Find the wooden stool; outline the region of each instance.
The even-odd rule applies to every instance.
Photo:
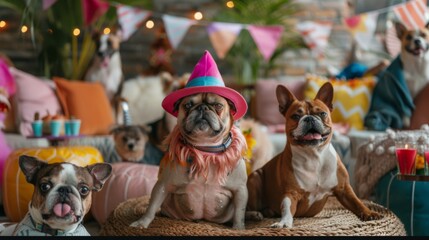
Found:
[[[357,218],[353,213],[346,209],[334,198],[330,198],[322,211],[314,217],[308,218],[294,218],[294,228],[271,228],[270,225],[279,220],[271,218],[260,221],[246,221],[246,230],[236,230],[232,229],[230,224],[226,225],[211,223],[203,221],[195,222],[177,220],[161,216],[157,214],[154,220],[147,229],[134,228],[129,226],[133,221],[139,220],[148,205],[150,197],[149,196],[134,198],[122,203],[114,210],[102,227],[100,233],[101,236],[367,236],[371,235],[378,236],[405,236],[406,234],[404,227],[400,220],[390,211],[382,206],[369,201],[364,200],[364,204],[373,210],[383,215],[382,219],[364,222]]]

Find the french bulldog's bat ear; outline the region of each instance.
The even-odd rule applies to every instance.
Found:
[[[38,171],[48,163],[41,161],[34,157],[25,155],[21,155],[19,158],[19,165],[21,170],[24,174],[28,183],[35,184],[36,180],[35,176],[36,176]]]
[[[284,115],[292,103],[297,100],[293,93],[290,92],[286,87],[282,85],[278,85],[276,89],[276,94],[279,105],[279,110],[282,115]]]
[[[112,171],[112,166],[108,163],[98,163],[87,166],[87,168],[89,172],[93,178],[94,182],[93,191],[97,191],[97,192],[101,190],[104,184],[111,175]]]
[[[401,39],[402,39],[403,36],[407,30],[405,25],[400,22],[395,22],[394,25],[395,23],[395,28],[397,35],[398,38]]]
[[[321,101],[326,104],[328,108],[329,108],[331,112],[333,108],[332,102],[333,100],[334,90],[332,84],[329,81],[322,85],[322,86],[319,90],[315,98],[315,100],[317,99]]]

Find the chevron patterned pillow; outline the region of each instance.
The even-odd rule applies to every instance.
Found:
[[[363,121],[365,116],[368,112],[371,100],[372,92],[376,82],[376,77],[364,77],[345,81],[336,79],[329,79],[318,75],[308,74],[306,77],[306,84],[304,92],[305,99],[313,99],[319,89],[325,82],[330,81],[334,88],[333,110],[331,115],[333,123],[344,123],[349,125],[352,129],[361,130],[364,128]]]

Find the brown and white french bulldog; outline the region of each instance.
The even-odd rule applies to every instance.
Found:
[[[148,208],[142,217],[131,224],[131,226],[147,228],[153,220],[158,209],[161,208],[161,213],[166,216],[177,219],[188,220],[203,220],[218,223],[232,222],[232,227],[236,229],[243,229],[245,225],[244,220],[247,197],[247,191],[246,184],[247,178],[245,162],[241,155],[246,147],[245,139],[238,127],[234,125],[234,120],[232,114],[235,110],[234,105],[225,98],[213,93],[198,93],[183,98],[175,103],[175,107],[178,112],[176,125],[165,141],[168,151],[161,163],[158,180],[152,191]]]
[[[382,218],[379,214],[369,209],[358,199],[349,183],[349,177],[347,171],[331,143],[333,129],[330,114],[332,109],[333,89],[331,83],[326,83],[319,90],[314,100],[310,101],[300,101],[285,87],[281,85],[277,86],[276,92],[280,111],[286,119],[286,129],[287,141],[284,151],[276,156],[261,168],[250,174],[247,183],[249,198],[247,206],[246,219],[261,219],[265,217],[281,217],[280,221],[273,224],[274,228],[293,227],[293,217],[312,217],[322,210],[329,196],[334,195],[342,205],[351,211],[363,221]]]
[[[62,236],[88,236],[90,235],[81,223],[84,217],[90,209],[92,200],[92,191],[100,191],[106,180],[110,177],[112,169],[111,165],[107,163],[98,163],[83,167],[76,166],[75,164],[62,162],[49,164],[30,156],[23,155],[19,157],[19,165],[28,182],[34,185],[34,191],[29,206],[29,212],[20,223],[11,225],[2,231],[0,235],[7,236],[45,236],[49,235]]]
[[[397,35],[401,42],[401,49],[400,56],[402,61],[405,80],[413,100],[426,84],[429,83],[429,21],[424,28],[408,30],[403,24],[399,22],[395,24]]]

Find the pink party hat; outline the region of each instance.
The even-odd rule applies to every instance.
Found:
[[[247,103],[241,94],[234,90],[225,86],[225,85],[216,63],[210,53],[206,50],[202,57],[196,65],[185,87],[171,93],[165,97],[162,103],[162,107],[169,113],[177,117],[178,112],[174,108],[174,104],[180,99],[194,94],[203,93],[214,93],[230,100],[235,105],[236,111],[233,115],[234,120],[241,118],[247,112]]]

